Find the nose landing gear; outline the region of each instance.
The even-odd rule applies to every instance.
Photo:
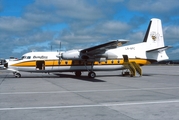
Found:
[[[21,78],[21,74],[17,72],[15,72],[14,75],[16,78]]]

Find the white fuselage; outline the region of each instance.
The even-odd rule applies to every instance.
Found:
[[[137,63],[142,65],[149,64],[149,63],[146,58],[145,45],[145,43],[141,43],[137,44],[131,45],[115,48],[117,49],[113,49],[107,50],[104,54],[105,60],[100,61],[90,62],[85,63],[85,61],[81,63],[79,60],[62,60],[57,57],[66,52],[60,52],[62,53],[56,52],[33,52],[27,53],[23,55],[21,60],[11,61],[9,61],[8,65],[8,69],[13,71],[17,71],[36,72],[57,72],[76,71],[86,71],[90,70],[97,71],[119,70],[123,69],[124,68],[123,63],[123,55],[128,55],[129,58]],[[39,64],[39,68],[37,67],[38,65],[36,64]]]

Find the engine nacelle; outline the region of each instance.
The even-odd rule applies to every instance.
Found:
[[[61,57],[63,58],[61,59],[68,60],[77,60],[81,59],[79,50],[70,50],[68,51],[67,51],[63,53],[62,53]]]

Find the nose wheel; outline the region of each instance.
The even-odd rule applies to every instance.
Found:
[[[14,72],[14,76],[17,78],[21,78],[21,74],[16,72],[15,74]]]

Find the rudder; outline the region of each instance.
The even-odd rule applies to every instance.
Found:
[[[164,41],[162,27],[161,20],[156,18],[152,18],[150,22],[144,38],[145,39],[142,41],[147,43],[147,50],[150,50],[154,49],[164,47]]]

